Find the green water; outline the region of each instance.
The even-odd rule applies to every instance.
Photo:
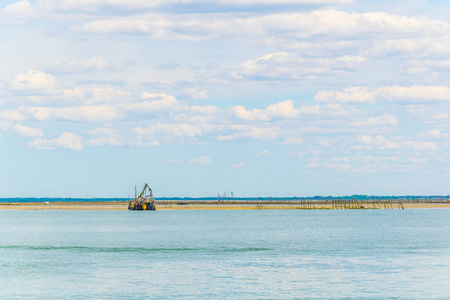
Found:
[[[213,211],[164,211],[148,212],[126,211],[0,211],[0,299],[20,298],[31,299],[126,299],[167,298],[236,299],[445,299],[450,299],[450,210],[445,209],[407,210],[247,210]]]

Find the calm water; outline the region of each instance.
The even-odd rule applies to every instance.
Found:
[[[324,210],[310,211],[298,210],[182,211],[132,212],[126,211],[0,211],[0,298],[78,299],[93,298],[147,298],[294,299],[299,298],[394,299],[450,299],[450,210],[442,209],[412,210]]]

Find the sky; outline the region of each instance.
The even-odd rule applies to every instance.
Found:
[[[0,8],[0,197],[131,197],[135,186],[151,185],[156,197],[210,197],[230,190],[238,197],[333,196],[358,194],[377,195],[449,195],[450,166],[450,1],[434,0],[379,0],[163,0],[3,0]]]

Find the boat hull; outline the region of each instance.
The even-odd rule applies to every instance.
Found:
[[[128,210],[156,210],[156,208],[155,203],[153,199],[143,199],[137,198],[133,200],[130,200],[128,207]]]

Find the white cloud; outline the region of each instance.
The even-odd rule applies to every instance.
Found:
[[[44,135],[42,131],[42,130],[35,128],[28,127],[20,125],[16,125],[15,127],[14,125],[14,130],[19,134],[26,137],[35,137],[42,136]]]
[[[441,130],[443,129],[437,129],[433,130],[430,130],[432,131],[418,133],[417,136],[420,138],[428,138],[437,139],[441,138],[450,137],[450,133],[446,133]]]
[[[92,135],[100,136],[104,136],[113,137],[117,135],[117,131],[114,129],[109,127],[105,127],[103,128],[96,128],[92,130],[91,129],[88,133]]]
[[[12,109],[13,110],[8,110],[0,111],[0,118],[1,120],[20,121],[24,120],[28,117],[27,116],[16,110]]]
[[[358,138],[359,141],[366,145],[378,147],[382,149],[390,149],[399,147],[399,145],[400,144],[387,141],[384,137],[380,135],[376,136],[367,135],[363,135]]]
[[[189,161],[192,164],[199,164],[206,165],[211,163],[212,161],[211,157],[207,156],[204,156],[200,157],[194,158]]]
[[[254,121],[252,120],[269,121],[270,117],[266,114],[265,114],[263,110],[259,109],[254,109],[250,111],[247,111],[244,106],[234,106],[233,109],[234,114],[237,118],[245,120]]]
[[[333,58],[317,58],[299,57],[296,53],[278,52],[276,53],[270,53],[259,58],[245,62],[236,74],[236,76],[254,79],[302,79],[315,78],[319,75],[324,74],[340,73],[350,71],[366,60],[362,57],[356,56],[345,56]]]
[[[364,144],[382,149],[388,149],[397,148],[401,147],[401,146],[418,150],[423,150],[427,151],[434,150],[438,150],[438,142],[420,141],[407,141],[400,143],[391,142],[387,141],[384,137],[380,135],[376,136],[367,135],[363,135],[358,138],[359,141]]]
[[[190,137],[194,137],[202,135],[202,131],[201,129],[190,124],[165,124],[159,123],[145,128],[139,127],[132,129],[133,133],[140,135],[161,136],[167,135],[181,137],[185,136]]]
[[[382,99],[387,99],[392,101],[407,102],[405,103],[416,102],[423,102],[446,101],[450,101],[450,89],[444,86],[421,86],[415,85],[409,87],[395,86],[380,88],[376,90],[377,95]]]
[[[412,74],[412,75],[424,73],[430,71],[446,71],[450,70],[450,60],[430,60],[432,59],[419,60],[415,59],[417,60],[413,60],[409,61],[404,65],[403,70],[406,74]]]
[[[192,105],[188,108],[192,111],[190,112],[201,114],[206,114],[213,115],[219,112],[220,110],[219,108],[213,105],[206,105],[200,106],[196,105]]]
[[[81,140],[83,139],[79,136],[73,133],[64,132],[58,138],[54,139],[36,139],[28,144],[29,147],[35,148],[41,150],[53,150],[57,148],[63,148],[73,150],[82,150],[83,148]]]
[[[144,127],[137,127],[132,129],[132,133],[136,134],[139,141],[143,139],[149,142],[158,144],[161,142],[171,143],[190,142],[197,142],[198,138],[202,136],[203,134],[202,128],[192,124],[170,124],[158,123],[158,124],[143,128]]]
[[[84,94],[89,98],[86,102],[87,104],[110,103],[119,103],[128,102],[132,100],[132,96],[130,93],[121,91],[115,89],[107,88],[91,88],[88,93]]]
[[[208,98],[208,94],[207,90],[199,88],[200,87],[189,87],[191,88],[187,88],[183,89],[182,93],[194,99],[206,99]]]
[[[422,37],[400,38],[383,40],[378,43],[370,50],[370,54],[375,57],[380,57],[385,56],[390,57],[394,56],[397,57],[418,58],[423,57],[421,58],[439,57],[447,55],[450,53],[450,37],[446,33],[442,32],[440,38],[438,32],[429,35],[438,35],[433,37]],[[412,70],[411,74],[423,72],[425,70]],[[449,23],[443,24],[443,28],[448,28]]]
[[[151,1],[143,0],[67,0],[41,0],[40,4],[53,9],[71,10],[75,10],[93,11],[105,6],[112,6],[130,9],[142,9],[155,7],[168,4],[179,3],[179,0],[155,0]],[[251,4],[255,5],[268,4],[280,5],[281,4],[296,4],[300,5],[305,4],[327,5],[334,4],[348,4],[353,3],[354,0],[218,0],[217,3],[221,3],[237,5],[247,5]],[[197,4],[207,5],[209,2],[202,0],[182,0],[182,4],[188,4],[199,5]]]
[[[222,134],[217,136],[217,141],[230,141],[242,139],[247,139],[264,140],[275,141],[279,139],[282,134],[279,127],[272,126],[268,126],[260,127],[248,125],[231,125],[226,129],[231,130],[236,132],[230,135],[224,135]]]
[[[295,109],[291,100],[288,100],[269,105],[266,109],[262,110],[260,109],[246,110],[244,106],[235,106],[232,108],[235,116],[239,119],[251,121],[257,120],[260,121],[268,121],[274,118],[290,119],[297,118],[300,113],[298,109]]]
[[[169,110],[178,105],[178,101],[173,96],[161,93],[157,94],[158,93],[142,93],[141,98],[145,100],[151,100],[149,101],[145,101],[124,107],[126,109],[137,114],[151,114],[157,112]]]
[[[4,11],[8,14],[10,14],[17,18],[17,17],[22,18],[30,18],[35,17],[37,16],[37,12],[35,10],[31,5],[29,1],[23,0],[9,5],[5,7]]]
[[[255,155],[259,157],[268,156],[271,152],[269,150],[262,150]]]
[[[130,66],[132,62],[126,61],[111,61],[101,56],[95,56],[85,60],[77,61],[66,62],[55,66],[51,68],[51,72],[64,73],[87,72],[95,71],[110,70],[122,70]]]
[[[423,150],[427,151],[434,150],[438,150],[438,144],[437,142],[419,141],[408,141],[404,144],[408,147],[418,150]]]
[[[184,16],[177,21],[154,14],[137,15],[132,17],[115,18],[108,20],[94,20],[85,24],[82,30],[98,33],[147,33],[155,36],[165,31],[171,37],[175,36],[178,31],[184,27],[186,34],[192,37],[200,34],[204,36],[231,35],[241,36],[253,32],[252,36],[274,36],[283,37],[290,36],[296,38],[308,38],[314,36],[330,35],[336,38],[352,37],[357,38],[368,35],[394,37],[412,37],[445,34],[450,26],[447,22],[429,19],[425,17],[410,17],[393,15],[382,12],[350,13],[329,9],[331,10],[319,10],[303,13],[280,13],[258,16],[251,15],[244,17],[228,18],[228,16],[210,15],[200,20],[194,16]]]
[[[118,103],[95,105],[87,105],[60,107],[36,106],[21,106],[11,109],[0,111],[0,115],[5,119],[12,120],[16,120],[33,119],[42,121],[55,120],[62,120],[80,122],[107,122],[117,120],[126,120],[146,117],[154,115],[161,112],[168,112],[178,105],[178,101],[172,96],[164,94],[157,94],[143,93],[139,102],[131,103],[124,103],[124,101],[129,101],[133,100],[132,96],[125,92],[118,91],[111,89],[94,89],[89,93],[85,93],[89,98],[84,102],[88,104],[99,102],[118,102]]]
[[[91,139],[86,143],[93,146],[101,146],[105,145],[114,146],[122,146],[124,143],[124,139],[120,137],[118,133],[115,129],[107,127],[103,128],[97,128],[90,131],[88,133],[99,137]]]
[[[371,103],[375,101],[375,97],[374,93],[370,91],[367,87],[350,87],[340,91],[319,91],[314,97],[314,101],[319,102],[330,102],[355,103]]]
[[[367,103],[388,101],[402,103],[424,103],[431,102],[450,101],[450,89],[445,86],[428,86],[414,85],[409,87],[397,86],[382,87],[375,89],[370,89],[367,87],[353,87],[347,88],[342,91],[320,91],[315,95],[314,100],[317,102],[322,102],[327,103],[331,102],[354,103]]]
[[[57,84],[53,76],[53,75],[42,72],[37,70],[33,70],[24,74],[20,74],[14,77],[10,82],[11,87],[15,90],[19,91],[23,91],[44,92],[53,91],[57,86]]]
[[[433,119],[438,120],[442,119],[446,119],[450,116],[449,115],[448,113],[437,113],[439,114],[435,114],[430,117]]]
[[[339,116],[340,115],[346,115],[347,113],[340,104],[336,103],[333,103],[324,105],[306,106],[301,106],[300,111],[302,114],[307,115],[325,115],[323,114]]]
[[[346,163],[342,163],[326,162],[312,161],[306,166],[309,168],[317,168],[321,167],[329,169],[334,169],[338,171],[347,171],[351,169],[351,164]]]
[[[250,8],[259,8],[263,6],[281,7],[286,6],[290,9],[292,6],[329,5],[341,5],[353,3],[354,0],[218,0],[213,3],[209,1],[201,0],[154,0],[150,1],[144,0],[39,0],[36,5],[36,9],[47,12],[62,12],[66,14],[83,12],[88,13],[94,13],[102,11],[106,8],[113,7],[115,11],[119,11],[124,15],[128,15],[134,13],[138,15],[154,9],[164,8],[169,9],[175,5],[186,7],[191,7],[198,10],[199,6],[207,10],[212,10],[220,8],[227,11],[237,9],[239,12],[241,7]]]
[[[298,137],[289,137],[287,138],[279,144],[287,145],[303,144],[301,143],[303,143],[303,139]]]
[[[140,19],[135,17],[131,18],[107,20],[97,20],[91,21],[83,25],[81,30],[88,33],[102,34],[119,33],[125,34],[128,33],[134,34],[136,33],[147,34],[154,38],[165,38],[194,39],[187,36],[170,32],[169,28],[174,25],[170,20],[165,20],[162,16],[155,14],[150,14],[144,19]]]
[[[80,122],[104,122],[121,119],[121,112],[119,108],[120,107],[108,105],[100,105],[96,106],[93,105],[89,106],[75,106],[63,108],[31,107],[25,108],[21,111],[26,111],[28,115],[37,120],[62,120]]]
[[[242,162],[238,163],[237,163],[232,166],[235,168],[244,168],[244,163]]]
[[[118,137],[99,137],[90,140],[87,142],[89,145],[96,146],[102,146],[106,145],[111,146],[122,146],[124,143],[122,139]]]
[[[351,122],[349,124],[350,126],[361,127],[372,127],[393,126],[397,126],[398,124],[398,120],[394,115],[388,114],[386,114],[381,116],[375,117],[371,117],[367,119]]]

